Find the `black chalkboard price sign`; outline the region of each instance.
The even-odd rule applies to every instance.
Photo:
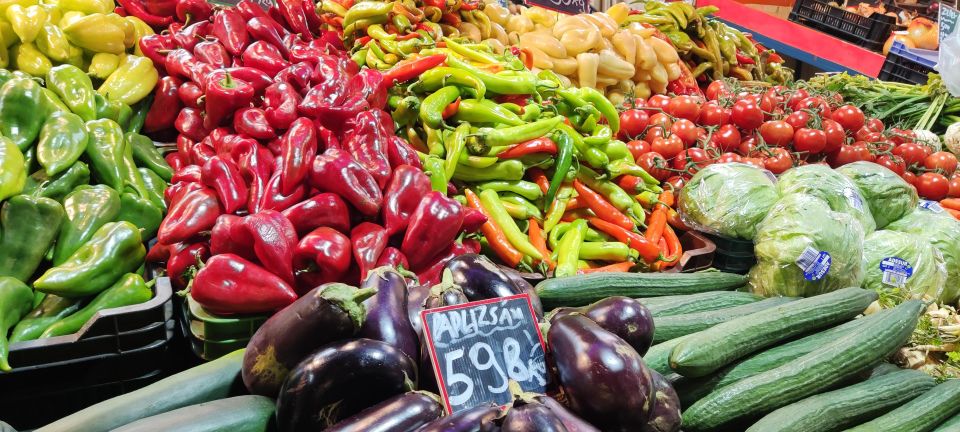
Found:
[[[960,17],[960,12],[955,8],[941,2],[939,9],[939,36],[938,41],[943,42],[949,35],[953,34],[958,24],[958,17]]]
[[[430,353],[440,389],[449,414],[489,402],[504,405],[513,399],[507,386],[510,380],[518,382],[524,391],[544,393],[548,378],[544,356],[544,345],[528,294],[497,298],[426,310],[421,313]]]
[[[565,14],[574,15],[584,13],[590,13],[590,2],[587,0],[526,0],[527,5],[534,5],[557,11]]]

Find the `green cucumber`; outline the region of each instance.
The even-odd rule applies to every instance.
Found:
[[[674,347],[682,341],[693,335],[687,335],[670,340],[651,346],[643,357],[644,363],[650,368],[665,376],[674,373],[669,364],[669,357]]]
[[[634,298],[692,294],[720,290],[730,290],[744,285],[747,281],[747,277],[743,275],[714,271],[705,271],[694,273],[595,273],[559,278],[549,278],[536,285],[536,291],[545,307],[550,308],[565,306],[582,306],[610,296],[624,296]]]
[[[712,327],[704,333],[677,346],[671,354],[670,365],[678,373],[686,377],[701,377],[714,372],[740,358],[794,336],[849,320],[862,313],[878,296],[875,291],[856,288],[846,288],[829,293],[798,300],[789,304],[765,310],[749,316],[730,320]]]
[[[847,430],[849,432],[929,432],[960,412],[960,379],[951,379],[943,382],[916,398],[898,408],[868,422]]]
[[[773,297],[753,303],[724,309],[663,317],[654,317],[654,338],[653,343],[658,343],[705,330],[725,322],[750,315],[768,309],[778,307],[798,299],[788,297]]]
[[[763,298],[750,293],[734,291],[713,291],[704,293],[676,296],[658,297],[638,300],[650,310],[652,316],[661,317],[693,313],[698,312],[722,309],[758,302]]]
[[[924,372],[908,369],[884,374],[851,386],[813,396],[775,410],[750,427],[746,432],[803,432],[807,431],[830,432],[840,431],[881,415],[923,394],[936,385],[934,378]]]
[[[881,319],[873,322],[846,336],[841,337],[787,364],[742,380],[711,393],[688,408],[683,414],[684,432],[697,432],[714,430],[735,420],[766,414],[776,409],[831,388],[867,371],[897,350],[909,339],[925,306],[920,300],[907,300]]]
[[[143,388],[99,403],[77,412],[36,430],[35,432],[105,432],[143,418],[152,416],[187,406],[228,397],[233,386],[240,381],[240,371],[244,350],[238,350],[223,357],[176,374]]]
[[[695,378],[684,378],[674,385],[683,406],[688,406],[715,390],[752,376],[786,364],[821,347],[827,343],[848,334],[858,328],[875,321],[890,313],[890,310],[884,310],[865,317],[851,321],[829,329],[814,333],[793,341],[757,353],[747,358],[707,376]]]
[[[246,395],[217,400],[189,406],[142,419],[113,430],[112,432],[164,432],[168,431],[185,432],[215,432],[219,431],[242,432],[262,432],[268,429],[277,404],[271,399],[263,396],[253,395]]]
[[[933,432],[960,432],[960,414],[956,414],[945,422],[938,426]]]

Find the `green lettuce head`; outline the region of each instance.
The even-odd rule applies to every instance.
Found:
[[[833,211],[849,214],[859,221],[865,233],[873,232],[876,227],[870,208],[863,198],[863,194],[851,180],[826,165],[816,164],[802,166],[789,170],[780,176],[778,184],[781,197],[796,193],[802,193],[817,197],[826,202]]]
[[[773,179],[762,170],[751,165],[739,163],[727,163],[711,165],[697,172],[679,193],[679,211],[685,223],[700,230],[726,237],[752,240],[756,233],[756,227],[780,197]]]
[[[947,276],[946,266],[940,252],[930,243],[917,235],[895,231],[881,230],[866,236],[864,243],[864,261],[865,275],[863,287],[881,292],[890,292],[896,290],[904,298],[926,298],[937,300],[941,298]]]
[[[917,208],[906,216],[888,225],[886,229],[910,234],[933,245],[942,255],[947,271],[946,281],[939,302],[946,304],[956,304],[960,294],[960,222],[941,209],[937,212],[922,208]]]
[[[794,193],[784,197],[775,204],[758,228],[755,240],[755,254],[758,261],[749,274],[749,284],[753,292],[765,296],[812,296],[848,287],[860,287],[863,279],[862,259],[864,234],[860,223],[853,217],[845,213],[833,211],[823,199],[802,193]]]
[[[839,167],[836,171],[850,179],[857,186],[868,206],[876,224],[877,229],[882,229],[892,222],[901,218],[911,212],[916,206],[918,202],[918,195],[916,189],[909,184],[894,172],[883,166],[868,161],[859,161]]]

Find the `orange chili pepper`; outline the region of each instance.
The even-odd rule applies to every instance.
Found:
[[[487,221],[480,228],[481,232],[485,237],[491,249],[507,264],[512,267],[516,267],[522,260],[523,254],[516,249],[508,240],[502,228],[493,223],[493,219],[483,208],[480,203],[478,196],[469,189],[465,189],[464,191],[468,204],[473,208],[481,212],[487,217]]]
[[[656,244],[649,241],[644,237],[632,231],[623,228],[615,224],[603,220],[597,217],[588,218],[589,223],[601,231],[615,238],[616,240],[626,244],[633,249],[639,252],[640,256],[647,262],[652,262],[658,259],[661,255],[660,251]]]
[[[584,209],[570,210],[568,207],[561,219],[561,221],[566,222],[572,222],[578,219],[583,219],[588,218],[596,216],[588,211],[590,210]]]
[[[594,212],[597,216],[606,221],[617,225],[628,230],[634,230],[635,223],[611,204],[602,196],[588,187],[575,178],[573,185],[579,195],[578,197],[585,202],[588,208]]]
[[[960,211],[948,208],[945,208],[946,211],[951,215],[957,219],[960,220]]]
[[[668,253],[668,257],[662,261],[665,267],[671,267],[677,264],[682,253],[682,246],[675,232],[670,226],[665,227],[663,239],[665,242]]]
[[[551,253],[547,246],[546,240],[543,236],[541,228],[535,219],[531,218],[529,221],[528,230],[531,243],[535,247],[540,251],[544,258],[543,261],[547,263],[549,269],[554,269],[557,265],[550,259]]]
[[[585,269],[582,269],[577,272],[580,274],[585,274],[603,272],[628,272],[635,264],[631,262],[628,261],[619,263],[612,264],[601,267]]]
[[[446,107],[445,108],[442,113],[442,118],[447,119],[451,117],[457,113],[461,100],[460,96],[457,99]]]
[[[659,197],[659,200],[662,205],[668,207],[674,207],[675,203],[675,198],[674,194],[672,190],[667,189],[662,192]]]
[[[540,188],[544,194],[548,192],[549,186],[549,180],[543,170],[534,166],[533,168],[529,169],[528,172],[530,174],[531,178]]]
[[[638,177],[630,175],[621,175],[617,181],[618,185],[627,192],[632,194],[640,191],[640,188],[643,184],[642,180]]]
[[[960,198],[947,198],[940,201],[940,205],[946,209],[960,210]]]
[[[652,213],[649,218],[648,227],[645,233],[645,238],[653,243],[657,243],[662,237],[667,220],[667,211],[663,206],[658,206]]]
[[[668,211],[668,217],[667,219],[670,226],[676,229],[686,231],[691,230],[681,219],[678,213],[674,209],[670,208]]]

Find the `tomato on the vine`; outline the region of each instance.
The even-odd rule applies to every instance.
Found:
[[[676,135],[671,135],[662,138],[660,137],[655,138],[650,142],[652,151],[661,155],[667,159],[671,159],[675,157],[684,150],[684,142]]]
[[[952,153],[944,151],[941,151],[931,154],[925,158],[923,164],[926,169],[938,171],[948,176],[954,173],[957,169],[958,161],[957,157]]]
[[[817,154],[823,151],[826,146],[826,135],[824,131],[808,128],[801,128],[796,131],[793,142],[794,149],[799,152],[805,152],[811,154]]]
[[[665,130],[669,130],[673,123],[673,119],[669,115],[665,113],[657,113],[649,117],[648,126],[662,126]]]
[[[795,129],[799,129],[807,126],[809,122],[811,117],[809,113],[805,111],[795,111],[785,117],[784,121],[789,124]]]
[[[729,123],[731,114],[731,110],[720,106],[720,105],[714,102],[708,102],[701,107],[698,119],[699,124],[703,126],[720,126]]]
[[[853,136],[856,141],[873,142],[877,142],[882,140],[883,138],[882,134],[874,131],[865,126],[859,129],[855,132]]]
[[[678,118],[671,127],[672,134],[679,137],[687,148],[697,142],[698,139],[705,135],[705,131],[690,120],[683,118]]]
[[[666,130],[660,126],[651,126],[653,127],[648,127],[646,131],[641,138],[647,142],[651,142],[655,139],[665,137],[667,134]]]
[[[912,130],[905,130],[897,128],[892,128],[887,131],[887,137],[890,141],[896,145],[899,145],[907,142],[911,142],[915,139],[915,135]]]
[[[830,118],[832,113],[829,104],[822,98],[818,96],[812,96],[800,101],[794,109],[794,111],[805,110],[811,110],[818,114],[822,118]]]
[[[775,174],[779,174],[784,172],[793,166],[793,157],[787,149],[779,147],[770,148],[771,155],[763,159],[764,168]]]
[[[705,95],[707,99],[713,101],[717,100],[722,97],[727,97],[732,96],[728,85],[723,81],[712,81],[708,86],[705,91]]]
[[[866,127],[873,131],[878,132],[884,132],[885,126],[882,121],[876,118],[871,117],[865,121],[864,127]]]
[[[738,146],[737,151],[740,154],[746,157],[752,157],[757,156],[757,141],[755,136],[750,136],[743,138]]]
[[[852,145],[857,152],[858,160],[864,161],[875,162],[876,157],[870,150],[868,143],[864,142],[856,142]]]
[[[681,190],[685,185],[689,177],[675,175],[665,180],[665,182],[672,186],[675,191]]]
[[[632,155],[635,161],[642,155],[651,151],[651,147],[650,144],[643,140],[630,140],[626,144]]]
[[[955,198],[960,197],[960,176],[954,175],[949,178],[949,184],[948,197]]]
[[[845,144],[836,152],[829,154],[827,160],[830,166],[835,167],[835,168],[841,166],[854,162],[860,161],[862,156],[859,147],[853,144]]]
[[[927,155],[923,145],[915,143],[909,142],[895,147],[892,152],[895,155],[902,157],[906,164],[909,166],[922,163]]]
[[[760,127],[760,134],[766,144],[781,147],[785,147],[790,144],[794,137],[794,128],[788,123],[784,121],[773,120],[763,123]]]
[[[823,119],[821,125],[826,137],[826,145],[823,151],[826,153],[832,153],[838,151],[842,145],[846,142],[846,136],[843,127],[836,121],[829,119]]]
[[[757,104],[745,99],[741,99],[734,104],[731,111],[731,121],[739,127],[747,131],[756,129],[762,125],[764,121],[764,113]]]
[[[685,170],[692,174],[711,164],[710,158],[705,149],[693,147],[682,151],[673,161],[673,168],[676,170]]]
[[[649,122],[649,117],[645,110],[639,109],[629,109],[620,113],[619,117],[620,121],[620,133],[621,138],[632,139],[641,135],[646,128]]]
[[[840,107],[830,116],[832,120],[836,121],[848,131],[855,131],[863,127],[865,120],[863,112],[858,108],[852,105],[844,105]]]
[[[941,200],[947,197],[950,188],[949,181],[944,175],[932,172],[926,172],[917,177],[916,186],[920,196],[927,199],[937,201]]]
[[[895,155],[882,155],[877,158],[876,163],[889,169],[898,175],[902,177],[906,169],[906,165],[902,157]]]
[[[667,108],[667,112],[675,117],[690,120],[691,122],[697,120],[700,110],[700,102],[695,98],[691,96],[682,95],[673,97],[668,104]]]
[[[910,171],[905,171],[901,176],[906,182],[914,186],[916,186],[917,178],[916,174]]]
[[[796,112],[798,107],[800,102],[808,98],[809,94],[806,90],[802,89],[797,89],[791,94],[787,100],[787,106]]]
[[[666,111],[671,99],[670,97],[663,95],[653,95],[647,100],[646,107],[658,109]],[[657,110],[651,110],[651,115],[655,114]]]
[[[730,152],[735,150],[741,145],[741,135],[738,129],[733,124],[728,124],[722,126],[713,132],[710,139],[711,144],[723,152]]]
[[[720,155],[720,156],[716,161],[717,164],[736,162],[742,162],[743,158],[739,155],[735,153],[727,152]]]
[[[668,169],[670,164],[660,153],[652,152],[642,154],[637,160],[637,164],[653,177],[662,182],[673,174]]]

